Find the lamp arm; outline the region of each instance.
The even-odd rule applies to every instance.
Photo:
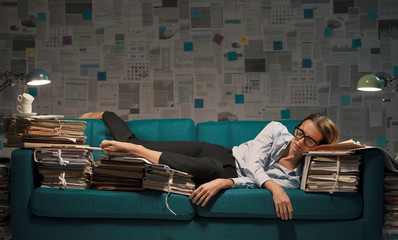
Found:
[[[391,83],[396,80],[398,80],[398,77],[395,77],[391,79],[387,79],[385,82],[385,85],[390,87],[393,92],[397,92],[398,90],[398,85],[397,85],[394,87]]]
[[[6,88],[10,86],[12,87],[13,86],[24,79],[24,74],[15,74],[11,72],[7,71],[4,74],[6,81],[0,85],[0,92],[4,90]],[[12,79],[7,76],[7,74],[9,74],[13,76],[18,78],[15,80]]]

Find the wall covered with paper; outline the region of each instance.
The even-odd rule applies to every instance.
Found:
[[[336,121],[342,133],[341,140],[352,138],[366,144],[386,148],[392,153],[398,152],[398,94],[385,87],[384,92],[370,93],[356,91],[357,82],[363,75],[383,72],[391,77],[398,74],[398,6],[394,0],[261,0],[84,0],[0,0],[0,72],[26,73],[35,68],[45,69],[50,74],[52,81],[51,85],[40,87],[30,87],[26,90],[34,96],[33,111],[39,114],[61,114],[68,118],[78,117],[86,112],[113,111],[125,119],[172,118],[192,118],[195,122],[212,121],[300,119],[314,112],[324,114]],[[24,87],[20,85],[0,92],[0,113],[2,117],[11,116],[16,112],[17,95],[23,93]],[[389,98],[391,102],[383,102],[381,98]]]

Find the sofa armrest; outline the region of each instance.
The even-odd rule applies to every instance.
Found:
[[[10,209],[12,218],[10,219],[13,223],[13,238],[15,233],[19,236],[24,236],[25,233],[20,231],[23,229],[26,229],[26,225],[28,224],[28,220],[31,215],[29,204],[31,194],[34,189],[35,185],[35,180],[36,170],[34,161],[33,156],[33,149],[17,149],[12,152],[11,161],[11,191],[10,193],[11,203]]]
[[[384,155],[382,151],[378,149],[373,149],[369,149],[361,150],[361,154],[363,154],[363,161],[361,168],[360,191],[362,191],[363,197],[363,214],[364,226],[363,230],[368,232],[365,236],[369,236],[369,239],[379,239],[382,233],[383,219],[383,204],[384,182]]]

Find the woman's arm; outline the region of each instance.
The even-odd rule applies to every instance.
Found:
[[[206,205],[211,198],[222,189],[228,189],[233,187],[234,186],[234,182],[230,179],[219,178],[203,184],[193,191],[189,197],[192,201],[192,202],[197,204],[195,205],[200,205],[202,202],[202,207]]]
[[[283,220],[291,220],[293,216],[292,215],[293,210],[292,205],[290,199],[286,193],[282,188],[281,186],[280,186],[272,180],[267,180],[263,185],[264,188],[266,188],[271,191],[272,195],[273,195],[273,199],[277,216]]]

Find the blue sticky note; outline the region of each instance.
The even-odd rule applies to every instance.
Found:
[[[192,12],[192,18],[195,19],[201,19],[202,17],[202,11],[199,9],[193,9]]]
[[[194,107],[197,108],[204,108],[204,99],[195,99],[194,103]]]
[[[368,19],[370,19],[374,20],[378,18],[378,14],[376,10],[368,10],[367,15]]]
[[[377,137],[377,146],[379,147],[383,147],[387,146],[387,141],[386,137]]]
[[[244,104],[244,95],[242,94],[236,94],[235,97],[235,104]]]
[[[304,18],[307,19],[312,19],[313,17],[313,9],[304,9]]]
[[[333,37],[334,35],[334,29],[332,28],[324,28],[324,36],[327,37]]]
[[[166,28],[167,27],[161,26],[159,28],[159,34],[161,34],[165,32]]]
[[[46,22],[47,18],[47,13],[45,12],[38,12],[37,15],[37,21],[40,22]]]
[[[341,98],[341,105],[350,105],[351,103],[351,99],[350,95],[342,95]]]
[[[4,149],[3,148],[3,143],[0,139],[0,150]]]
[[[283,49],[283,45],[282,41],[275,41],[274,40],[273,45],[274,50],[282,50]]]
[[[393,69],[393,74],[394,76],[398,76],[398,66],[394,66]]]
[[[4,134],[4,126],[2,125],[0,125],[0,134]]]
[[[286,110],[281,110],[281,119],[290,119],[290,110],[288,109],[284,109]]]
[[[230,52],[227,53],[228,59],[228,61],[236,61],[237,59],[237,53],[234,51]]]
[[[29,87],[28,90],[28,94],[29,94],[34,97],[37,97],[38,95],[38,89],[35,87]]]
[[[311,68],[312,67],[312,63],[311,59],[302,59],[302,67],[305,68]]]
[[[97,72],[97,80],[100,81],[106,81],[107,79],[107,77],[106,72]]]
[[[184,42],[184,51],[193,51],[193,42]]]
[[[91,20],[92,18],[92,11],[90,10],[86,10],[82,12],[82,16],[83,20]]]
[[[352,48],[358,48],[362,47],[362,43],[361,39],[352,39]]]

